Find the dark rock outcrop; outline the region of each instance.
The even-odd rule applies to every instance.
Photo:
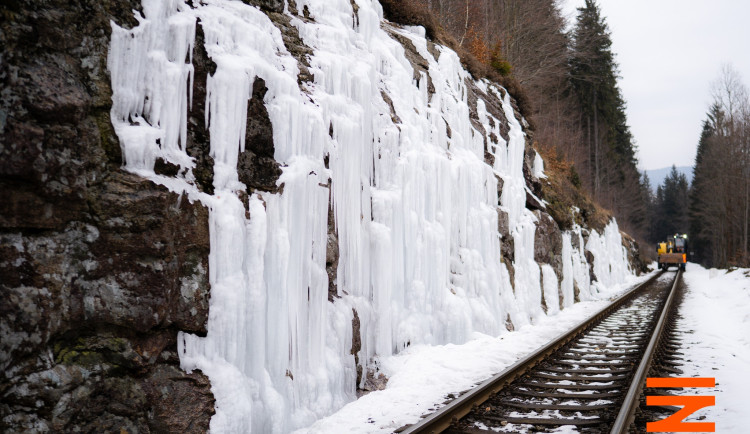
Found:
[[[645,273],[649,271],[648,264],[650,261],[640,250],[639,244],[629,235],[627,233],[621,232],[622,242],[623,247],[626,249],[630,266],[633,271],[637,273]]]
[[[284,0],[243,0],[244,3],[258,6],[262,9],[266,11],[272,12],[276,12],[278,13],[283,12],[284,6]]]
[[[384,390],[386,387],[389,379],[382,373],[380,373],[375,370],[368,370],[363,389],[361,394],[365,394],[373,391],[377,391]]]
[[[120,146],[109,119],[111,92],[106,63],[112,21],[129,28],[137,24],[132,11],[140,9],[140,1],[35,1],[11,0],[0,4],[0,44],[3,50],[0,65],[0,276],[0,432],[206,432],[214,404],[207,378],[199,372],[187,374],[179,368],[176,338],[179,330],[205,335],[208,312],[208,212],[205,207],[142,178],[123,171]],[[171,176],[177,168],[163,160],[160,172]]]
[[[291,23],[291,18],[285,14],[274,12],[267,12],[269,18],[280,31],[284,45],[291,55],[297,60],[297,64],[299,71],[297,80],[302,89],[306,89],[305,84],[313,81],[314,77],[310,70],[311,67],[309,59],[314,52],[309,46],[305,45],[300,36],[297,27]],[[297,7],[293,4],[293,0],[289,0],[289,9],[291,13],[296,15]],[[254,0],[262,3],[265,0]],[[298,17],[304,20],[304,17]]]
[[[253,85],[252,97],[248,102],[245,150],[239,154],[237,171],[239,178],[247,187],[247,193],[250,194],[256,190],[275,192],[279,190],[276,184],[281,172],[279,165],[274,159],[274,153],[273,130],[267,110],[264,104],[264,97],[267,91],[264,80],[256,78]]]
[[[501,253],[502,257],[511,259],[514,258],[515,251],[514,246],[514,239],[510,233],[509,222],[509,216],[507,212],[498,207],[497,209],[498,215],[498,231],[500,235]]]
[[[562,277],[562,233],[559,227],[549,214],[539,211],[535,211],[538,220],[535,232],[534,249],[534,259],[537,263],[541,264],[545,263],[551,265],[555,271],[559,281]]]
[[[591,282],[598,281],[598,278],[597,278],[593,268],[594,261],[595,259],[594,254],[587,250],[585,252],[585,257],[587,262],[591,265],[589,269],[589,278]]]
[[[326,251],[326,270],[328,277],[328,300],[332,302],[338,297],[337,278],[337,273],[339,258],[339,253],[338,236],[335,225],[334,210],[329,201],[328,218],[328,227]]]
[[[214,191],[213,181],[214,177],[214,161],[210,154],[210,135],[205,122],[205,104],[207,92],[206,85],[208,77],[214,74],[217,66],[208,56],[205,47],[205,37],[201,25],[196,25],[196,38],[193,53],[194,78],[193,83],[193,102],[188,113],[188,131],[185,152],[194,159],[195,165],[193,172],[198,187],[203,191],[212,195]]]
[[[357,311],[354,309],[352,309],[353,314],[352,323],[352,341],[351,354],[354,355],[357,374],[356,383],[358,389],[361,382],[363,373],[363,369],[359,359],[359,353],[362,347],[361,344],[361,337],[360,320]]]

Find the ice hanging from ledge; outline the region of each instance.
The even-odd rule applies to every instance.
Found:
[[[211,250],[209,260],[211,294],[207,337],[180,332],[178,342],[181,364],[185,370],[200,369],[209,376],[217,403],[210,429],[215,432],[286,432],[305,426],[356,398],[356,370],[352,349],[354,308],[360,320],[361,346],[358,359],[365,369],[374,358],[389,356],[410,345],[464,343],[475,333],[503,334],[508,315],[518,327],[542,316],[541,300],[552,302],[553,271],[534,262],[535,215],[525,208],[526,187],[523,172],[525,137],[507,93],[486,81],[473,82],[455,53],[444,47],[429,47],[422,29],[381,26],[382,10],[377,1],[359,0],[356,21],[350,0],[297,0],[298,15],[306,8],[315,21],[289,16],[305,44],[315,49],[309,60],[315,81],[299,87],[297,62],[289,52],[276,25],[259,9],[237,1],[213,0],[195,2],[143,0],[144,14],[136,28],[127,30],[114,25],[108,59],[113,91],[112,120],[123,150],[125,168],[201,200],[210,210]],[[154,161],[160,157],[188,169],[194,166],[184,149],[192,75],[191,55],[198,20],[205,36],[205,49],[217,68],[207,81],[207,100],[191,102],[205,105],[214,161],[214,195],[197,192],[188,172],[169,179],[153,174]],[[245,190],[236,170],[239,153],[244,149],[247,102],[255,79],[263,79],[268,90],[264,102],[272,124],[276,160],[282,165],[283,194],[253,193],[244,204],[236,192]],[[483,99],[476,102],[484,134],[471,125],[467,86],[472,83],[500,104],[510,125],[509,139],[490,149],[496,163],[492,167],[484,162],[484,144],[492,129]],[[582,234],[574,230],[563,244],[563,305],[572,303],[574,282],[584,298],[588,292],[588,269],[582,249],[573,248],[569,240]],[[326,263],[329,206],[333,206],[339,253],[336,284],[339,298],[329,303]],[[515,244],[515,295],[508,270],[501,259],[497,204],[508,213]],[[388,32],[410,41],[427,66],[416,74],[401,45]],[[616,241],[615,231],[606,232],[600,241],[588,243],[596,258]],[[616,281],[624,270],[616,267],[606,278]],[[502,197],[498,198],[497,178],[503,179]]]
[[[111,114],[111,120],[121,144],[124,165],[127,170],[147,176],[152,173],[156,158],[160,157],[185,167],[192,167],[192,161],[184,151],[187,131],[187,110],[191,97],[185,90],[191,88],[193,77],[192,52],[195,36],[195,18],[188,7],[180,0],[142,0],[143,16],[136,14],[139,25],[129,30],[123,28],[112,22],[112,36],[107,61],[113,92]]]

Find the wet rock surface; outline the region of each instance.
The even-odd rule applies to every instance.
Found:
[[[120,147],[109,119],[111,92],[105,63],[112,21],[128,28],[137,24],[132,11],[140,9],[140,1],[39,2],[11,0],[0,4],[0,44],[3,48],[0,75],[0,243],[0,420],[1,432],[206,432],[215,405],[208,380],[200,371],[188,374],[180,369],[176,342],[178,330],[205,334],[208,311],[208,209],[140,177],[123,171]],[[170,177],[175,172],[172,164],[164,161],[158,170]],[[204,143],[190,126],[195,142]]]

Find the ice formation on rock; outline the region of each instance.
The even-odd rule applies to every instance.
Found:
[[[586,244],[586,250],[590,251],[594,256],[593,270],[597,279],[596,284],[606,287],[621,282],[625,276],[631,273],[630,267],[627,258],[627,250],[622,244],[622,239],[619,230],[614,220],[604,228],[603,235],[593,230],[590,235]]]
[[[546,175],[544,173],[544,162],[540,154],[539,153],[535,153],[534,164],[533,166],[534,176],[538,178],[546,178]]]
[[[353,308],[358,312],[362,345],[358,358],[363,365],[413,344],[464,343],[475,331],[497,336],[505,331],[507,317],[520,326],[544,315],[541,304],[544,298],[550,315],[559,310],[558,279],[552,267],[534,262],[535,215],[525,208],[527,189],[523,174],[525,135],[506,91],[484,80],[473,84],[500,103],[510,128],[507,143],[498,130],[501,121],[489,114],[481,97],[476,105],[483,133],[471,125],[467,86],[472,80],[453,51],[437,45],[438,57],[433,56],[421,28],[389,28],[411,42],[430,68],[417,79],[401,44],[381,26],[382,10],[377,1],[357,0],[356,20],[349,0],[297,0],[298,13],[289,15],[305,44],[315,49],[310,61],[315,83],[297,84],[298,64],[284,45],[281,33],[264,12],[241,2],[226,0],[196,2],[144,0],[139,25],[129,31],[114,24],[108,61],[113,90],[112,120],[123,150],[125,168],[207,204],[210,210],[211,253],[209,259],[211,290],[208,336],[179,335],[179,353],[184,370],[200,369],[209,376],[217,402],[210,429],[215,432],[285,432],[307,425],[356,398],[356,366],[351,350]],[[250,195],[248,217],[237,192],[245,189],[237,174],[238,153],[244,148],[247,103],[255,78],[263,79],[268,90],[264,100],[274,131],[275,158],[282,166],[283,193]],[[198,191],[193,184],[192,161],[185,152],[187,110],[190,104],[205,104],[215,176],[213,196]],[[589,268],[584,255],[582,229],[563,234],[562,307],[572,305],[576,285],[583,300],[590,295]],[[614,220],[601,236],[593,231],[585,247],[595,255],[594,272],[604,286],[618,281],[629,271]],[[192,101],[192,52],[197,24],[203,28],[206,51],[217,67],[207,81],[207,101]],[[339,298],[329,303],[326,258],[329,198],[333,206],[340,253],[336,281]],[[508,269],[501,259],[497,206],[507,213],[514,244],[515,292]],[[153,174],[154,162],[159,157],[188,169],[174,179]],[[495,165],[486,164],[484,142],[492,133],[499,141],[488,148]],[[305,7],[315,21],[297,19]],[[539,177],[543,168],[539,155],[533,169]],[[503,179],[502,195],[498,199],[497,179]]]

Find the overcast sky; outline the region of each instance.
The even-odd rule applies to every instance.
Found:
[[[711,102],[710,85],[719,75],[722,64],[731,63],[740,74],[745,85],[750,87],[750,0],[598,0],[601,10],[611,31],[613,47],[620,70],[619,86],[627,103],[627,119],[638,148],[639,169],[655,169],[670,166],[692,166],[703,121]],[[573,23],[577,8],[584,4],[584,0],[562,0],[563,12]]]

